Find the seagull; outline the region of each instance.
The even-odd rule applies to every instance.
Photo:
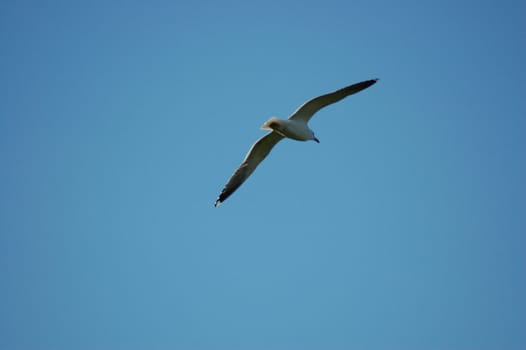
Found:
[[[303,104],[286,120],[280,119],[276,117],[272,117],[263,124],[261,129],[271,131],[262,137],[253,144],[246,155],[242,163],[232,175],[218,197],[214,205],[216,207],[222,203],[240,187],[266,157],[277,143],[284,138],[289,138],[294,140],[303,141],[313,140],[319,144],[319,141],[307,124],[313,115],[321,109],[329,105],[337,102],[348,96],[356,93],[367,88],[376,83],[379,79],[373,79],[354,84],[324,95],[313,98]]]

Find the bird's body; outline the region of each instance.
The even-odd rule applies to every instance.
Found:
[[[358,92],[376,83],[377,79],[373,79],[355,84],[327,94],[316,97],[306,102],[297,109],[289,118],[285,120],[274,117],[271,118],[263,124],[262,129],[271,130],[271,132],[262,137],[252,145],[242,163],[230,178],[216,201],[214,206],[219,205],[231,195],[252,173],[261,162],[270,152],[273,147],[283,138],[289,138],[294,140],[303,141],[313,140],[319,142],[312,131],[307,124],[310,119],[317,111],[326,106],[336,102],[350,95]]]
[[[315,137],[313,132],[307,125],[307,123],[301,120],[290,120],[292,119],[283,120],[276,117],[271,117],[268,121],[264,123],[261,129],[272,130],[282,136],[295,140],[300,141],[304,141],[313,140],[319,142]]]

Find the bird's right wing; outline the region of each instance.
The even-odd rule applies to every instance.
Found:
[[[301,120],[307,123],[315,113],[324,107],[333,103],[337,102],[346,97],[367,88],[376,83],[378,79],[373,79],[354,84],[335,91],[327,94],[316,97],[306,102],[299,107],[289,118],[293,120]]]
[[[264,158],[269,154],[271,150],[283,137],[283,136],[275,132],[271,132],[261,138],[253,144],[244,159],[242,163],[233,174],[228,181],[215,203],[214,206],[217,206],[227,199],[233,192],[237,190],[241,185],[252,173]]]

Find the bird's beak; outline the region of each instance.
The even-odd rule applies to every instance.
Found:
[[[313,140],[318,143],[320,143],[320,142],[315,136]]]

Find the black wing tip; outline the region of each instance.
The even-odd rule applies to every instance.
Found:
[[[229,197],[231,193],[226,193],[224,190],[218,197],[214,204],[214,207],[217,207],[221,204]]]
[[[356,90],[356,92],[358,92],[367,88],[373,85],[380,79],[377,78],[373,78],[375,79],[366,80],[353,85],[350,87],[354,87]]]

